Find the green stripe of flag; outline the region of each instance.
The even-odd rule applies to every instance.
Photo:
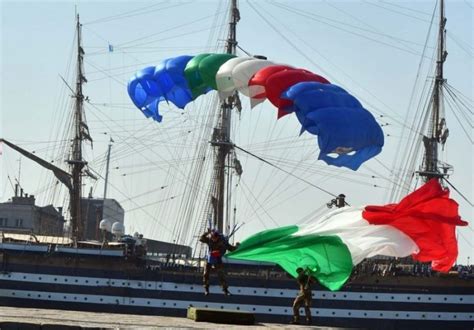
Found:
[[[287,272],[294,277],[297,277],[296,270],[299,267],[306,269],[323,285],[332,290],[336,290],[340,289],[350,276],[353,267],[351,255],[349,250],[339,237],[335,236],[323,236],[314,234],[301,236],[293,235],[298,232],[298,226],[288,226],[275,229],[264,231],[250,237],[241,243],[237,250],[227,254],[229,258],[254,261],[262,261],[275,263],[279,265]]]

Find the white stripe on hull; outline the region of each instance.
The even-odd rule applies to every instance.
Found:
[[[94,277],[67,276],[13,272],[11,273],[0,273],[0,280],[38,283],[57,284],[76,286],[129,288],[155,291],[194,292],[201,292],[203,288],[199,285],[168,282],[131,280],[119,279],[110,279]],[[423,294],[393,293],[374,293],[337,291],[339,292],[319,291],[314,290],[313,295],[314,299],[324,300],[365,301],[390,302],[426,303],[447,304],[474,304],[474,295]],[[232,286],[230,289],[233,295],[257,296],[262,297],[294,298],[298,290],[284,289]],[[221,292],[220,288],[216,286],[211,286],[211,292]]]

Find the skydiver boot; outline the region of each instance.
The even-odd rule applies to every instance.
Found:
[[[309,325],[312,323],[312,317],[310,308],[307,304],[305,307],[306,324]]]
[[[204,292],[205,296],[208,296],[209,294],[209,286],[206,286],[204,287],[205,291]]]
[[[290,324],[300,324],[300,321],[299,316],[293,316],[293,318],[290,322]]]

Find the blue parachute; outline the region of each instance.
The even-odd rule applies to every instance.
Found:
[[[282,93],[281,97],[292,101],[293,105],[284,111],[294,112],[302,126],[301,132],[307,131],[312,134],[317,135],[320,154],[318,158],[331,165],[347,167],[356,171],[362,163],[380,152],[384,143],[383,132],[371,113],[364,109],[358,100],[343,89],[334,85],[315,82],[303,82],[294,85]],[[334,154],[334,158],[329,154]]]
[[[366,110],[357,99],[342,88],[332,84],[325,78],[306,70],[286,65],[279,65],[269,61],[251,58],[238,58],[230,54],[213,54],[206,53],[193,56],[184,55],[164,60],[157,67],[146,67],[135,74],[129,81],[128,92],[133,103],[147,116],[161,123],[162,117],[159,112],[159,103],[163,101],[169,102],[182,109],[190,102],[212,90],[217,90],[222,99],[237,91],[249,97],[253,106],[267,99],[278,108],[279,117],[294,112],[301,125],[301,133],[306,131],[317,136],[320,153],[318,158],[331,165],[357,170],[362,163],[380,153],[384,144],[384,138],[382,130],[371,113]]]
[[[183,109],[193,98],[189,87],[187,81],[183,75],[186,66],[193,56],[184,55],[164,60],[161,64],[156,67],[155,74],[155,78],[163,89],[165,99],[174,104],[179,108]]]
[[[128,92],[131,99],[136,106],[143,112],[146,117],[151,117],[158,122],[162,122],[162,117],[159,113],[159,104],[162,100],[171,102],[181,109],[193,99],[187,81],[184,76],[184,70],[187,64],[193,57],[185,55],[178,57],[167,59],[163,61],[157,67],[147,67],[137,72],[130,80],[128,86]]]
[[[155,121],[161,122],[162,118],[158,111],[158,103],[163,100],[163,93],[161,88],[154,79],[155,67],[146,67],[135,74],[130,80],[128,86],[128,92],[131,99],[137,108],[139,108],[147,118],[152,117]]]

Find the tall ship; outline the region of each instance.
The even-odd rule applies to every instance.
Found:
[[[144,141],[140,147],[126,143],[116,152],[125,157],[132,157],[161,142],[176,156],[166,169],[166,179],[155,190],[166,191],[153,203],[166,210],[169,201],[180,200],[175,206],[176,219],[160,224],[160,230],[172,233],[173,242],[151,251],[152,240],[146,240],[151,226],[142,229],[145,235],[125,235],[124,219],[111,221],[105,216],[106,210],[120,213],[120,206],[106,203],[109,178],[112,138],[106,137],[110,141],[104,163],[106,176],[88,164],[84,155],[85,143],[94,144],[86,119],[85,105],[99,110],[100,106],[85,95],[84,86],[88,81],[84,68],[86,52],[82,40],[82,25],[77,14],[75,43],[76,63],[74,86],[62,79],[73,99],[72,120],[66,123],[73,133],[65,140],[70,148],[65,152],[67,169],[57,162],[48,161],[7,138],[1,140],[4,150],[12,150],[46,168],[67,193],[68,209],[66,237],[50,230],[47,235],[2,231],[0,246],[0,304],[6,306],[35,307],[102,312],[174,316],[185,316],[189,306],[253,312],[258,322],[288,323],[291,319],[293,301],[298,292],[295,280],[276,264],[265,262],[249,262],[226,259],[225,266],[230,295],[224,294],[212,274],[209,296],[204,294],[202,276],[207,250],[198,243],[199,235],[213,227],[234,243],[242,231],[254,232],[252,221],[266,222],[265,228],[276,227],[277,223],[256,196],[263,195],[274,209],[283,201],[278,196],[287,191],[297,197],[308,188],[325,194],[320,201],[309,204],[294,203],[297,209],[306,205],[308,214],[298,221],[319,217],[330,208],[341,208],[351,203],[351,192],[323,188],[325,178],[333,176],[370,185],[376,173],[351,179],[343,170],[315,167],[323,178],[317,182],[304,178],[298,166],[308,166],[306,153],[297,162],[284,155],[279,159],[265,156],[265,150],[272,147],[308,149],[310,143],[302,138],[281,139],[277,130],[271,133],[271,141],[260,142],[260,131],[247,132],[251,137],[245,143],[236,143],[237,130],[244,106],[237,92],[225,98],[209,94],[201,104],[207,111],[195,117],[164,107],[165,115],[185,125],[184,131],[169,123],[157,137],[125,130],[127,126],[108,113],[106,129],[117,124],[124,134],[121,138],[126,141],[137,136]],[[363,261],[355,267],[350,278],[339,291],[330,291],[319,283],[313,290],[313,325],[381,329],[472,329],[474,325],[474,271],[469,265],[456,267],[446,273],[434,272],[428,263],[417,262],[412,259],[377,256]],[[439,157],[449,135],[444,114],[443,93],[448,90],[450,102],[456,102],[454,89],[446,86],[443,67],[447,54],[445,47],[446,23],[443,0],[437,5],[438,33],[434,76],[423,112],[418,114],[414,125],[404,125],[406,141],[400,137],[395,167],[386,183],[394,184],[387,199],[397,202],[418,186],[433,179],[452,189],[456,189],[449,180],[453,167]],[[222,16],[228,19],[223,53],[233,56],[240,50],[249,56],[264,60],[267,56],[251,54],[238,43],[237,26],[241,18],[237,0],[231,0],[226,8],[221,2],[214,16],[216,32]],[[84,205],[94,205],[92,195],[84,199],[84,179],[105,180],[101,211],[96,214]],[[270,183],[277,174],[286,178],[272,188],[250,189],[247,182],[260,178]],[[163,168],[162,157],[153,151],[143,168],[145,172]],[[13,202],[25,205],[35,199],[20,192],[18,179]],[[166,190],[176,180],[183,184],[184,190]],[[191,152],[183,148],[194,139],[199,141]],[[52,217],[57,210],[45,208],[37,211]],[[309,14],[276,2],[276,5],[305,15]],[[239,211],[238,203],[248,204],[247,214]],[[263,15],[257,4],[249,3],[257,15]],[[239,200],[232,195],[239,187],[243,192]],[[129,16],[118,15],[105,18],[105,22]],[[149,187],[155,178],[151,175],[148,182],[136,182]],[[108,43],[108,53],[119,47]],[[265,15],[259,20],[273,26]],[[246,172],[254,171],[249,180],[245,179]],[[96,221],[91,225],[87,219],[92,218]],[[153,222],[157,218],[148,214]]]

